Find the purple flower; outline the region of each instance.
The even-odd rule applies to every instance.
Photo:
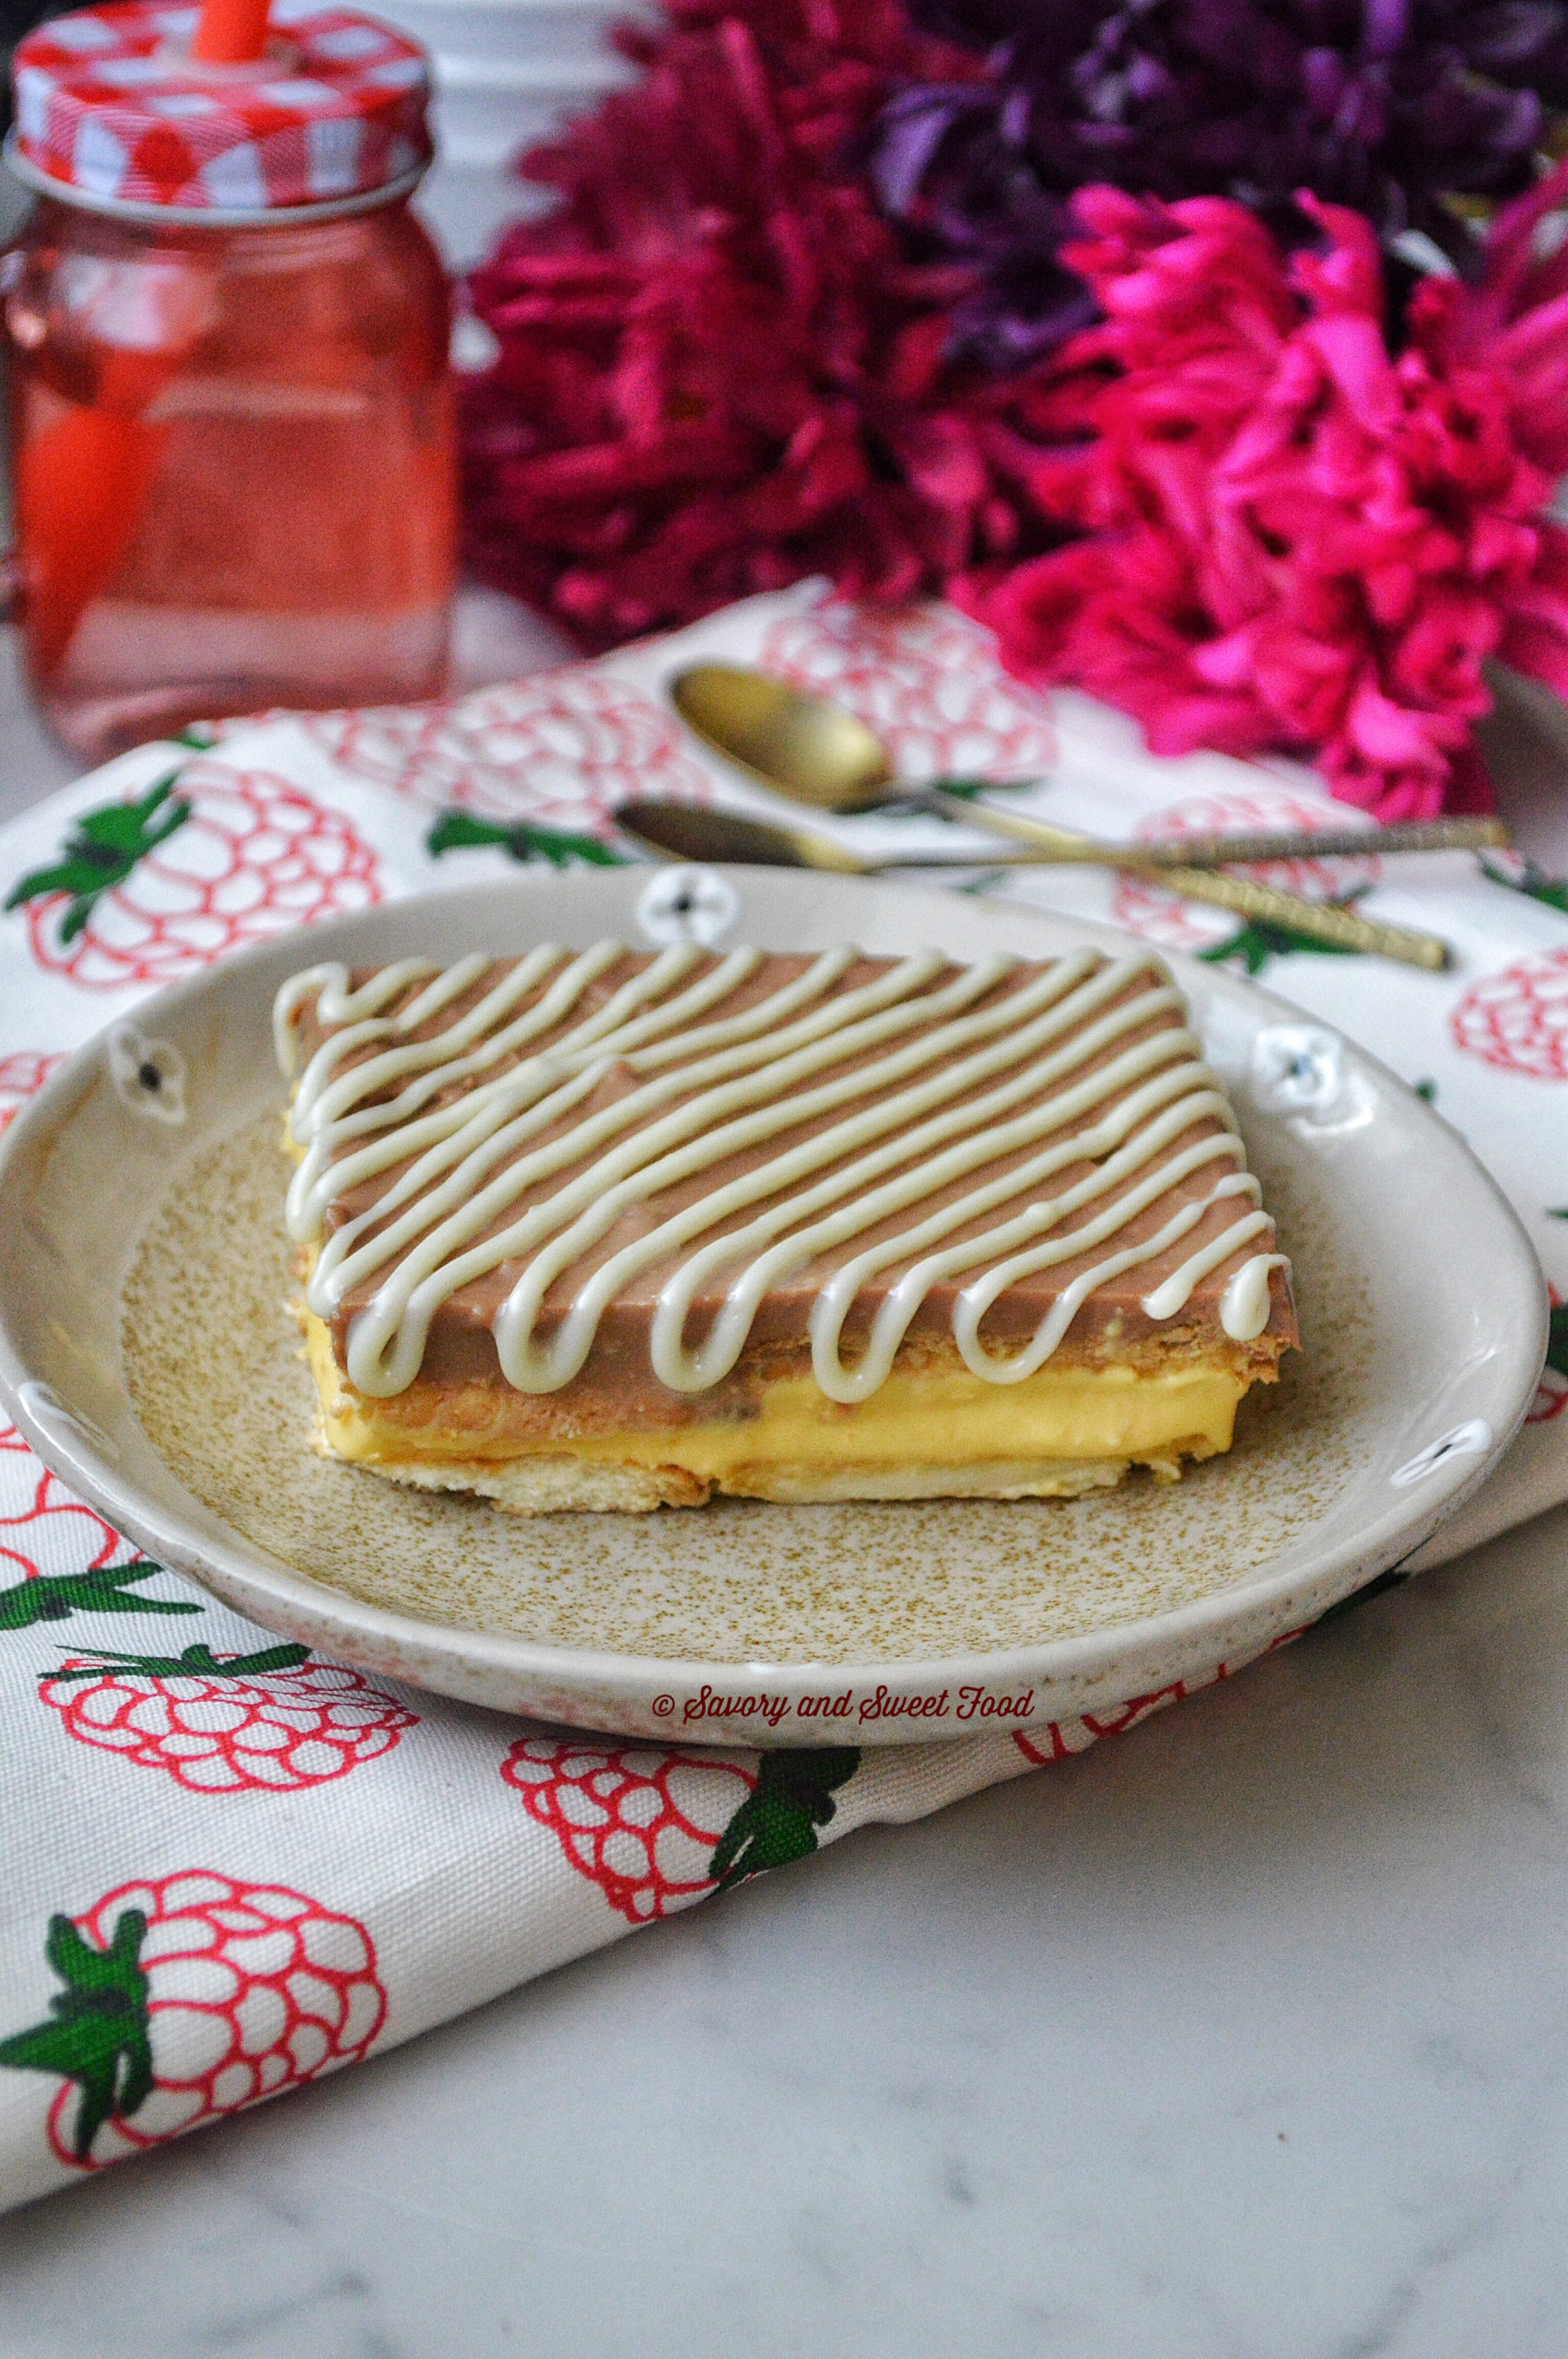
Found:
[[[1313,234],[1292,203],[1297,188],[1366,213],[1387,245],[1413,231],[1441,247],[1468,276],[1480,251],[1472,228],[1447,198],[1514,196],[1530,186],[1552,112],[1568,106],[1568,0],[910,0],[924,28],[989,53],[986,83],[907,85],[883,110],[874,139],[871,175],[883,209],[931,241],[933,250],[979,265],[985,281],[955,320],[956,347],[990,367],[1015,367],[1051,349],[1087,316],[1084,291],[1058,260],[1071,191],[1095,181],[1168,199],[1224,193],[1252,205],[1292,243]]]

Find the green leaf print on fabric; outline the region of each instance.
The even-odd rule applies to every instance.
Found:
[[[971,802],[984,793],[992,792],[1020,791],[1039,786],[1047,781],[1036,778],[1009,779],[967,778],[955,776],[935,778],[923,791],[939,792],[950,797]]]
[[[39,1677],[51,1683],[99,1678],[107,1666],[135,1671],[151,1677],[212,1675],[235,1679],[299,1667],[310,1661],[310,1649],[298,1643],[283,1643],[251,1653],[216,1659],[207,1644],[197,1642],[176,1656],[142,1656],[133,1653],[94,1649],[84,1650],[90,1660],[76,1661],[57,1670],[41,1670]]]
[[[130,1588],[167,1569],[156,1561],[144,1559],[123,1565],[95,1567],[75,1575],[29,1577],[0,1592],[0,1632],[18,1630],[86,1612],[149,1614],[192,1614],[204,1610],[196,1603],[125,1593]]]
[[[1226,940],[1196,954],[1205,963],[1223,964],[1240,959],[1248,976],[1257,977],[1274,957],[1295,954],[1354,957],[1365,955],[1340,944],[1330,944],[1269,921],[1251,920]],[[1327,905],[1335,908],[1352,909],[1360,895],[1352,895]]]
[[[834,1790],[847,1784],[860,1766],[860,1752],[852,1746],[763,1752],[755,1788],[736,1811],[712,1853],[708,1870],[718,1891],[727,1891],[752,1876],[804,1857],[818,1848],[817,1829],[835,1816]]]
[[[3,906],[7,912],[30,901],[63,893],[70,899],[59,929],[60,943],[68,944],[83,932],[101,894],[122,884],[141,859],[165,842],[191,817],[191,804],[170,799],[180,774],[176,769],[158,781],[138,803],[111,803],[78,816],[65,840],[59,863],[26,874],[9,890]]]
[[[1511,874],[1493,861],[1483,857],[1480,863],[1484,874],[1493,883],[1568,914],[1568,878],[1556,877],[1539,868],[1533,861],[1525,859],[1519,874]]]
[[[1545,1365],[1558,1374],[1568,1377],[1568,1302],[1553,1305],[1550,1316],[1548,1347]]]
[[[627,864],[621,855],[594,837],[538,827],[523,822],[505,825],[477,819],[462,810],[444,812],[429,829],[425,842],[431,856],[438,859],[455,850],[498,848],[521,864],[542,859],[560,870],[576,863],[604,867]]]
[[[85,1941],[69,1917],[57,1913],[50,1920],[44,1955],[64,1987],[49,2002],[51,2019],[0,2041],[0,2065],[53,2074],[76,2083],[80,2092],[70,2144],[76,2159],[86,2161],[97,2133],[107,2120],[133,2116],[151,2094],[154,2079],[147,2020],[148,1984],[139,1959],[148,1923],[143,1911],[131,1907],[119,1916],[110,1947],[100,1951]]]

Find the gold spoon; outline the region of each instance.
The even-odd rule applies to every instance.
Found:
[[[615,827],[661,856],[676,860],[799,868],[854,875],[869,875],[905,870],[1056,864],[1054,856],[1021,849],[987,856],[917,852],[871,858],[855,852],[811,828],[780,826],[697,805],[647,799],[617,806],[611,815]],[[1249,915],[1351,951],[1377,951],[1421,966],[1437,967],[1433,949],[1446,955],[1446,945],[1431,937],[1363,919],[1342,906],[1309,903],[1235,879],[1246,898],[1244,906]],[[1162,882],[1184,893],[1187,872],[1170,867],[1159,873]],[[1205,883],[1217,882],[1205,872],[1191,872]]]
[[[635,800],[615,807],[610,816],[616,828],[648,849],[680,861],[800,868],[861,876],[907,868],[952,871],[957,868],[1039,864],[1041,855],[1023,849],[985,855],[920,851],[891,856],[862,856],[812,828],[760,821],[727,811],[667,800]]]
[[[672,701],[695,734],[771,788],[825,810],[848,813],[898,806],[923,807],[946,819],[977,819],[974,797],[988,780],[939,779],[919,784],[896,780],[881,740],[845,708],[749,667],[705,664],[691,667],[670,683]],[[1175,841],[1120,847],[1153,865],[1205,867],[1309,857],[1508,848],[1508,827],[1497,817],[1485,817],[1320,830],[1267,830],[1199,834]],[[1082,859],[1078,848],[1095,839],[1030,818],[1023,824],[1060,842],[1062,860]],[[977,813],[1004,822],[1012,816],[984,804]]]
[[[1040,856],[1158,876],[1172,891],[1346,950],[1375,952],[1433,971],[1447,966],[1450,948],[1441,938],[1367,918],[1341,906],[1309,902],[1247,879],[1189,866],[1184,848],[1116,845],[987,804],[977,810],[936,784],[924,788],[895,780],[884,745],[864,723],[835,701],[807,694],[755,668],[708,663],[690,667],[668,683],[672,702],[690,728],[715,750],[776,791],[825,811],[854,813],[895,802],[955,818],[1033,846]],[[1249,858],[1258,858],[1255,837],[1247,839]],[[1435,849],[1428,837],[1419,848]]]

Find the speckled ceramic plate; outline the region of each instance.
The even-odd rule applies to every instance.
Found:
[[[268,1625],[344,1659],[486,1704],[630,1733],[786,1743],[905,1741],[1071,1718],[1245,1659],[1414,1550],[1488,1472],[1523,1418],[1545,1351],[1543,1293],[1531,1250],[1508,1204],[1457,1137],[1398,1080],[1332,1032],[1224,970],[1175,959],[1211,1060],[1224,1075],[1295,1271],[1305,1350],[1245,1404],[1236,1448],[1169,1489],[1141,1476],[1090,1499],[791,1507],[730,1500],[697,1512],[516,1519],[468,1499],[412,1492],[316,1457],[306,1446],[311,1391],[290,1320],[269,1007],[279,981],[307,960],[520,952],[538,940],[728,938],[799,950],[852,939],[879,953],[935,944],[955,956],[1128,946],[1106,929],[937,892],[753,871],[626,871],[527,879],[405,901],[268,945],[162,993],[76,1055],[15,1123],[0,1154],[0,1397],[41,1458],[135,1541]]]

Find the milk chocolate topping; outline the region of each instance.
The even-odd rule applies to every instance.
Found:
[[[743,953],[637,954],[609,943],[585,954],[545,948],[522,960],[412,961],[380,970],[310,969],[279,995],[279,1051],[298,1076],[292,1121],[305,1157],[289,1199],[294,1234],[321,1247],[310,1298],[332,1325],[337,1359],[362,1391],[390,1395],[414,1378],[506,1379],[531,1392],[560,1390],[589,1362],[598,1381],[662,1389],[690,1414],[748,1352],[813,1348],[819,1384],[842,1400],[873,1391],[905,1340],[956,1344],[976,1373],[1012,1382],[1024,1362],[1112,1360],[1160,1338],[1186,1352],[1295,1339],[1289,1283],[1223,1095],[1188,1030],[1180,997],[1158,961],[1083,955],[1045,964]]]

